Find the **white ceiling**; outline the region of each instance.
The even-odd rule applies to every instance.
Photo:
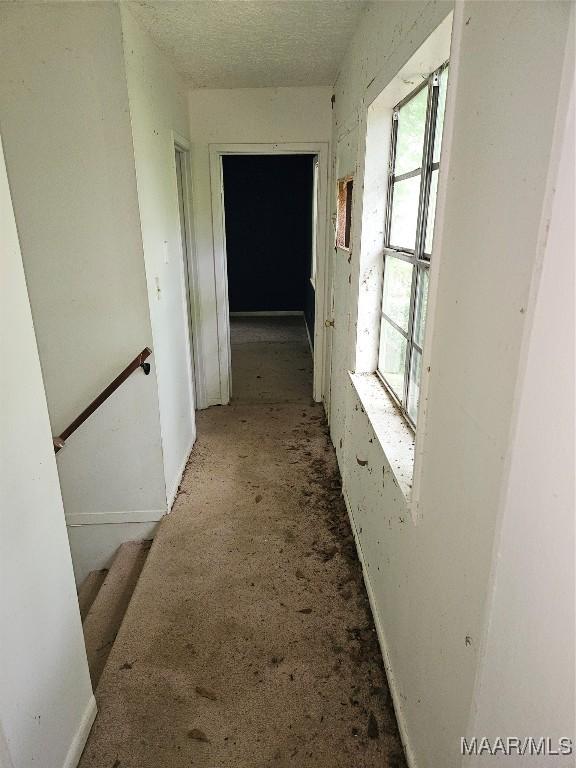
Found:
[[[193,87],[223,88],[282,86],[333,85],[338,72],[338,68],[365,5],[361,0],[210,0],[162,1],[134,0],[128,3],[133,13],[163,51],[169,55],[178,70]]]

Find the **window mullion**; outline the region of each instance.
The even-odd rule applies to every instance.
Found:
[[[418,167],[410,171],[403,173],[399,175],[393,175],[392,180],[394,184],[412,178],[419,176],[422,172],[422,168]]]
[[[396,150],[398,126],[398,111],[395,110],[392,117],[392,126],[389,159],[387,190],[387,198],[385,214],[384,229],[384,242],[387,246],[389,243],[394,185],[394,173]],[[383,258],[382,273],[384,282],[386,266],[386,255],[383,253]],[[381,306],[382,308],[383,296],[381,298]]]
[[[385,215],[384,242],[387,246],[389,244],[393,198],[394,186],[394,174],[396,150],[398,126],[398,113],[396,110],[393,114],[391,140],[387,189],[387,199]]]
[[[415,255],[417,259],[422,259],[425,245],[425,236],[432,169],[434,138],[434,131],[438,100],[439,87],[438,76],[436,72],[429,79],[429,94],[426,119],[422,166],[421,186],[416,236]],[[409,385],[413,354],[413,345],[415,313],[420,267],[414,267],[412,278],[408,333],[408,341],[406,353],[404,381],[404,403],[407,410],[408,407]]]
[[[407,410],[408,404],[408,392],[413,341],[414,323],[415,310],[417,286],[417,278],[419,270],[418,266],[414,265],[412,273],[409,316],[408,327],[406,355],[404,377],[404,385],[403,389],[404,395],[404,404]]]
[[[417,224],[415,254],[418,258],[422,258],[424,252],[427,217],[432,170],[435,126],[438,102],[439,88],[438,74],[434,73],[431,77],[429,83],[429,95],[426,119],[422,166],[421,186]]]
[[[407,334],[407,332],[403,329],[383,311],[381,311],[381,317],[384,319],[408,341],[409,341]]]
[[[421,258],[424,246],[425,214],[424,216],[425,199],[429,190],[430,162],[429,163],[430,147],[431,115],[433,111],[432,107],[435,95],[437,100],[437,90],[433,85],[432,77],[429,82],[429,94],[426,118],[422,166],[420,196],[416,234],[415,255],[416,259]],[[419,268],[415,266],[412,275],[411,292],[408,329],[408,340],[406,353],[403,388],[403,406],[408,409],[408,394],[413,351],[413,341],[415,310]]]

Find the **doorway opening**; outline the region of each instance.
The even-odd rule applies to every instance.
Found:
[[[234,402],[276,402],[309,401],[313,393],[313,355],[315,328],[315,292],[317,183],[318,169],[317,155],[311,154],[245,154],[222,156],[222,170],[231,356],[231,397]]]
[[[314,294],[313,355],[313,399],[317,402],[323,401],[324,391],[325,357],[325,311],[327,296],[329,262],[326,257],[328,220],[328,144],[324,142],[304,142],[298,143],[248,144],[213,144],[209,146],[212,208],[212,226],[214,250],[214,282],[217,317],[217,347],[220,390],[219,404],[230,403],[231,375],[230,313],[228,296],[227,253],[223,167],[225,159],[230,156],[292,156],[308,155],[316,158],[313,195],[316,207],[313,230],[312,268],[308,280]],[[276,237],[286,234],[280,231]]]

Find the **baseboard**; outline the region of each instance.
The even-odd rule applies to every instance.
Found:
[[[158,522],[167,513],[167,509],[155,509],[151,510],[136,510],[104,512],[73,513],[66,516],[66,522],[67,526],[91,525],[100,525],[134,523],[139,523]]]
[[[196,436],[195,434],[187,451],[186,452],[184,460],[178,472],[176,482],[167,498],[167,506],[169,512],[171,510],[175,501],[182,478],[196,440]]]
[[[408,768],[418,768],[414,754],[409,741],[408,732],[396,681],[392,669],[384,630],[376,608],[374,594],[368,573],[365,567],[362,549],[353,518],[349,501],[346,493],[343,489],[343,494],[358,554],[362,568],[364,580],[369,600],[370,607],[376,630],[392,700],[402,744]]]
[[[230,312],[230,317],[268,317],[299,316],[303,316],[304,312],[301,310],[295,310],[291,311],[257,311],[235,312]]]
[[[79,726],[70,746],[62,768],[76,768],[79,762],[91,729],[97,713],[97,707],[94,695],[92,695],[80,722]]]

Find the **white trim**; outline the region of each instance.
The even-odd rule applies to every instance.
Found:
[[[187,465],[196,440],[196,436],[195,434],[189,446],[184,459],[180,467],[177,475],[177,479],[167,499],[168,510],[171,511],[174,503]]]
[[[181,151],[186,152],[191,151],[191,144],[189,140],[174,130],[171,131],[172,134],[173,142]]]
[[[172,140],[174,147],[182,153],[184,162],[183,187],[185,212],[184,221],[187,244],[187,252],[184,256],[187,275],[188,304],[190,311],[190,320],[189,339],[192,375],[194,387],[194,404],[197,409],[206,407],[206,387],[202,341],[200,307],[201,303],[199,286],[198,261],[196,254],[196,240],[194,236],[193,221],[193,205],[191,145],[188,140],[176,132],[172,130]]]
[[[279,317],[296,316],[300,317],[304,315],[303,310],[296,310],[292,311],[249,311],[231,312],[229,313],[230,317]]]
[[[409,768],[418,768],[413,750],[410,744],[401,698],[391,664],[389,652],[384,630],[376,605],[374,593],[366,567],[360,542],[351,511],[351,507],[344,486],[343,495],[361,566],[372,615],[376,630],[394,710],[406,761]]]
[[[328,170],[327,189],[331,192],[327,193],[326,208],[324,215],[326,224],[325,231],[325,241],[322,256],[324,263],[321,272],[322,279],[319,286],[315,286],[316,296],[316,307],[318,307],[318,295],[321,285],[323,313],[321,317],[316,314],[315,327],[322,325],[322,339],[323,343],[321,351],[316,350],[316,355],[321,357],[322,373],[322,400],[327,421],[331,426],[331,389],[332,367],[333,339],[332,327],[324,324],[333,319],[334,265],[334,260],[336,237],[336,203],[335,184],[337,153],[337,144],[332,155]],[[317,279],[319,274],[317,266]]]
[[[311,338],[310,334],[306,321],[305,317],[304,319],[304,323],[306,331],[306,333],[312,356],[314,359],[314,349]]]
[[[313,176],[313,193],[312,216],[312,224],[314,234],[318,231],[318,186],[319,164],[319,159],[317,156],[314,161]],[[317,266],[317,252],[318,242],[316,236],[313,237],[311,260],[311,269],[310,280],[313,286],[315,285]]]
[[[220,152],[213,152],[209,146],[209,153],[212,220],[214,251],[214,274],[217,326],[220,395],[220,403],[226,406],[230,401],[231,379],[231,363],[229,309],[224,212],[223,185],[223,169]]]
[[[75,735],[70,745],[64,762],[62,768],[76,768],[79,762],[91,729],[97,714],[97,703],[93,694],[89,700]]]
[[[167,513],[168,509],[153,509],[151,510],[140,510],[97,512],[73,513],[66,516],[66,526],[93,525],[137,523],[159,522]]]
[[[316,276],[315,311],[313,397],[316,402],[322,401],[324,386],[323,376],[324,370],[323,362],[325,337],[324,316],[326,268],[326,230],[328,219],[328,201],[327,188],[328,180],[329,146],[328,142],[297,143],[225,144],[209,144],[210,179],[212,206],[212,221],[214,248],[214,273],[217,316],[221,404],[228,404],[230,400],[231,370],[230,359],[230,334],[224,212],[222,164],[222,155],[273,155],[306,154],[317,155],[319,164],[318,183],[318,218],[316,232],[317,272]]]
[[[322,402],[324,395],[324,356],[325,338],[327,331],[325,324],[327,318],[325,300],[327,273],[328,229],[330,217],[330,210],[328,190],[329,174],[329,144],[320,144],[321,149],[318,153],[317,197],[318,201],[317,210],[316,249],[316,272],[314,278],[315,304],[314,341],[313,350],[314,365],[313,374],[313,399],[317,402]]]
[[[410,506],[413,479],[414,457],[414,433],[378,376],[374,373],[358,374],[349,372],[349,377],[389,465],[390,470],[396,481],[406,505]]]
[[[447,17],[441,26],[446,35],[445,25],[451,25],[450,62],[443,131],[434,228],[433,250],[430,262],[426,320],[423,345],[418,422],[415,436],[413,482],[411,500],[411,514],[413,521],[417,523],[421,519],[420,502],[422,471],[427,432],[428,400],[432,362],[431,355],[432,339],[436,313],[438,285],[443,249],[445,207],[450,175],[451,151],[458,75],[460,68],[460,44],[465,26],[463,4],[456,3],[454,9]]]

